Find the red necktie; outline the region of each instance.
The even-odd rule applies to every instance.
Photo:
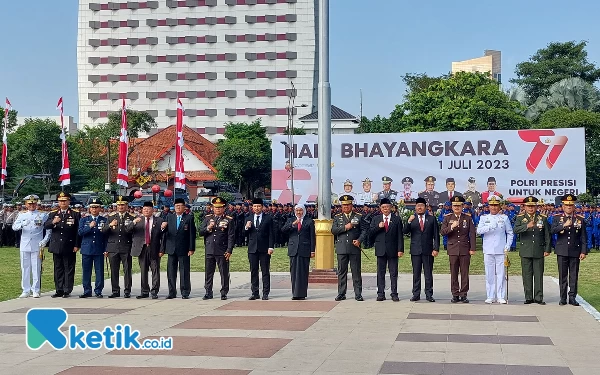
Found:
[[[385,226],[385,231],[387,232],[389,227],[388,220],[387,216],[386,218],[385,216],[384,228]]]
[[[453,192],[451,191],[450,190],[449,196],[450,200],[451,200],[453,196]]]
[[[146,246],[150,244],[150,219],[148,218],[146,218],[145,235]]]
[[[302,230],[301,229],[301,225],[302,226],[301,222],[298,218],[298,231]]]
[[[422,232],[424,230],[424,226],[423,215],[419,215],[420,219],[420,228]]]

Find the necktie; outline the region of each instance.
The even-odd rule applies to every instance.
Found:
[[[451,190],[449,193],[449,197],[451,200],[453,196],[453,192]]]
[[[301,220],[302,219],[298,218],[298,231],[302,230],[301,229],[302,223],[301,224]]]
[[[385,217],[384,227],[386,232],[387,232],[389,227],[388,219],[389,218]]]
[[[148,218],[146,218],[145,235],[146,246],[150,244],[150,219]]]
[[[256,221],[255,225],[257,229],[258,228],[260,223],[259,219],[260,217],[261,216],[256,216]]]
[[[420,228],[422,232],[424,229],[424,224],[423,215],[419,215],[420,219]]]
[[[177,228],[179,228],[181,220],[181,216],[177,216]]]

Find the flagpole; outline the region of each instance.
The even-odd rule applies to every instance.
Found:
[[[5,204],[5,186],[7,171],[6,172],[7,166],[7,128],[9,111],[11,107],[10,101],[6,97],[5,114],[4,119],[4,123],[3,142],[1,167],[2,169],[1,173],[2,195],[2,203]]]

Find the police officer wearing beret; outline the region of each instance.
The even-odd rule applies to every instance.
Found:
[[[80,246],[80,240],[78,232],[80,217],[79,212],[72,210],[69,206],[71,197],[69,193],[61,192],[57,196],[59,209],[51,211],[43,227],[47,230],[52,230],[49,246],[49,252],[53,254],[55,293],[52,297],[54,298],[59,297],[68,298],[73,290],[75,272],[76,254]]]
[[[550,228],[547,216],[536,212],[537,208],[538,200],[535,196],[528,196],[523,202],[525,208],[525,212],[516,216],[514,229],[514,233],[520,235],[520,241],[519,254],[521,258],[523,284],[525,297],[525,304],[535,303],[545,305],[543,298],[543,285],[544,257],[548,256],[551,251]]]
[[[439,193],[434,189],[435,187],[436,178],[433,176],[429,176],[424,179],[426,188],[424,191],[420,192],[418,196],[425,199],[429,205],[436,208],[439,204],[441,199]]]
[[[229,289],[230,278],[229,261],[235,244],[236,226],[236,220],[231,216],[224,214],[224,208],[227,203],[225,199],[218,197],[212,199],[213,213],[206,215],[200,228],[200,235],[204,237],[205,251],[205,287],[206,293],[203,298],[205,300],[213,298],[213,282],[215,269],[218,265],[221,279],[221,300],[226,300]]]
[[[563,306],[567,304],[567,294],[569,298],[568,303],[575,306],[580,306],[576,300],[578,283],[578,277],[580,261],[585,259],[588,252],[585,228],[585,219],[581,216],[574,214],[574,205],[577,198],[571,194],[567,194],[562,199],[563,213],[554,216],[552,222],[551,233],[557,235],[555,250],[557,257],[560,292],[560,300],[559,305]]]
[[[364,242],[367,235],[368,223],[362,220],[362,215],[358,213],[353,212],[353,204],[354,198],[350,195],[344,195],[340,197],[342,212],[334,216],[331,232],[335,237],[335,250],[337,255],[338,267],[338,294],[335,301],[346,300],[348,264],[349,264],[352,272],[352,278],[355,297],[356,301],[363,301],[362,292],[361,259],[361,250],[360,245]]]
[[[104,273],[103,269],[104,257],[107,242],[107,238],[101,230],[107,223],[107,218],[100,215],[101,202],[98,198],[94,198],[89,204],[89,215],[80,219],[79,223],[78,232],[81,242],[81,246],[80,250],[82,257],[82,275],[83,293],[78,297],[83,298],[92,297],[92,288],[91,284],[92,268],[94,269],[95,275],[94,295],[98,298],[103,298],[102,294],[104,286]]]

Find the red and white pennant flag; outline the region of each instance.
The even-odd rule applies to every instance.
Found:
[[[128,145],[127,122],[126,110],[125,103],[125,97],[122,100],[122,120],[121,131],[119,141],[119,156],[117,178],[117,184],[121,186],[128,187]]]
[[[186,185],[186,181],[184,168],[183,151],[184,144],[183,131],[183,120],[184,108],[180,100],[181,99],[177,99],[177,111],[176,134],[176,144],[175,175],[174,188],[179,189],[185,189]]]
[[[8,98],[6,98],[5,112],[4,117],[4,130],[3,135],[2,158],[2,165],[0,179],[0,186],[4,186],[7,175],[7,128],[9,111],[11,108],[11,104]]]
[[[70,185],[70,165],[69,161],[67,145],[66,140],[66,134],[63,117],[63,98],[61,97],[58,102],[57,108],[60,112],[61,129],[61,133],[60,137],[62,141],[62,161],[61,170],[59,174],[59,181],[61,186]]]

